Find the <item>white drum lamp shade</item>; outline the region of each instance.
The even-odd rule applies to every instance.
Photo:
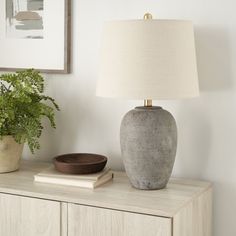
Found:
[[[98,96],[107,97],[118,97],[130,99],[177,99],[198,96],[199,92],[195,50],[193,26],[191,21],[179,20],[128,20],[124,21],[112,21],[106,23],[103,35],[101,52],[100,69],[96,92]]]

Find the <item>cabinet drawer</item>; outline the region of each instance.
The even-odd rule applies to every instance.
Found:
[[[18,196],[7,194],[0,194],[0,235],[3,236],[60,236],[60,203],[52,201],[38,199]]]
[[[146,215],[126,212],[107,209],[92,207],[85,206],[73,204],[68,204],[68,236],[134,236],[171,236],[171,218],[166,218]]]

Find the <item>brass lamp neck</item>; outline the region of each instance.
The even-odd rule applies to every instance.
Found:
[[[150,99],[145,99],[144,102],[144,107],[152,107],[152,100]],[[152,20],[153,18],[151,14],[149,13],[145,13],[144,17],[142,18],[145,20]]]
[[[144,107],[152,107],[152,100],[148,99],[145,99],[144,102]]]

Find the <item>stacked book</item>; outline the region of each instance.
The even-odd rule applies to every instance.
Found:
[[[58,172],[53,166],[47,169],[46,169],[39,173],[34,176],[34,181],[37,182],[52,184],[57,184],[61,185],[74,186],[84,188],[88,188],[93,189],[109,181],[113,178],[113,174],[109,167],[104,169],[100,172],[92,174],[78,175],[74,175],[66,174],[59,172]]]

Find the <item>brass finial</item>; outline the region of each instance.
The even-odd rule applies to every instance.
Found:
[[[145,20],[149,20],[153,19],[152,14],[148,13],[145,13],[144,17],[142,18]]]

